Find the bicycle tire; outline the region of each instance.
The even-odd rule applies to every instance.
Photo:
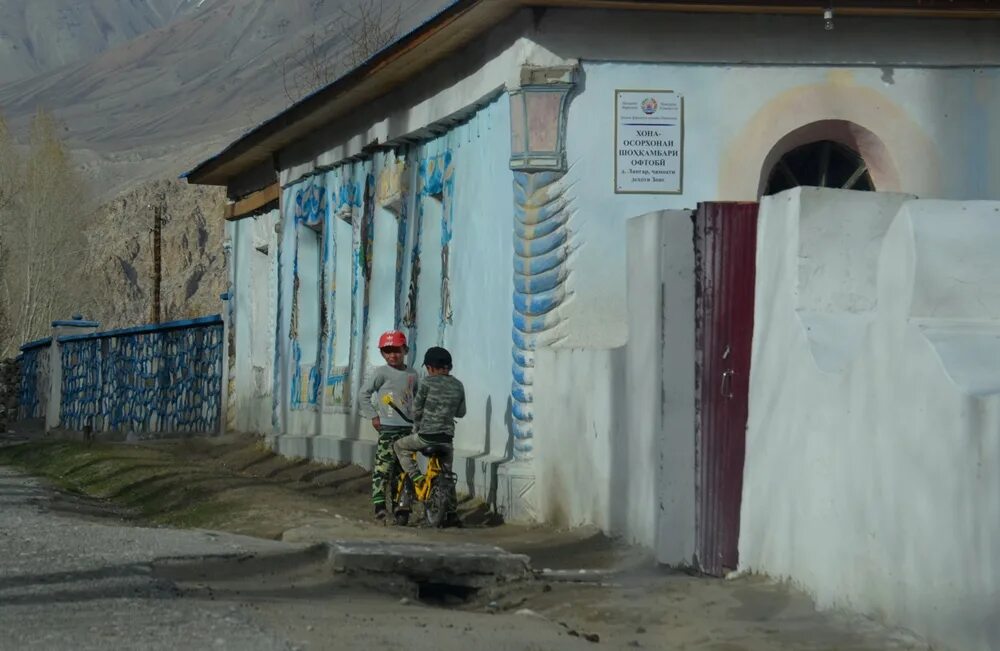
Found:
[[[443,480],[436,480],[432,486],[424,509],[426,521],[429,526],[439,528],[444,524],[450,505],[450,500],[447,482]]]

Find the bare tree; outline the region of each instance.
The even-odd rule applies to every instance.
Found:
[[[20,166],[21,162],[17,149],[4,118],[0,114],[0,212],[9,206],[19,191],[21,181]]]
[[[333,32],[334,25],[328,25],[319,33],[311,33],[304,38],[299,49],[283,58],[279,63],[281,71],[284,92],[290,103],[296,102],[310,93],[331,83],[336,78],[338,68],[336,54],[330,51],[329,45]]]
[[[0,114],[0,280],[4,277],[5,269],[9,267],[8,258],[8,248],[5,238],[5,218],[7,209],[11,206],[20,189],[20,170],[21,160],[15,144],[4,118]],[[9,330],[10,325],[9,306],[6,300],[0,300],[0,357],[5,356],[3,342],[4,336]]]
[[[85,185],[74,166],[68,151],[58,137],[58,125],[51,115],[39,110],[32,122],[27,153],[21,157],[13,155],[19,179],[5,206],[0,211],[0,240],[4,242],[3,269],[0,278],[0,299],[6,308],[6,327],[0,334],[0,356],[12,354],[21,343],[41,336],[48,330],[48,322],[70,310],[77,290],[75,277],[82,251],[81,223],[87,216]]]
[[[304,37],[299,48],[276,63],[281,72],[284,92],[289,101],[293,103],[313,92],[332,83],[338,76],[358,66],[379,51],[393,42],[398,35],[401,21],[401,9],[398,3],[391,0],[388,6],[385,0],[357,0],[353,7],[342,7],[338,17],[320,29]]]
[[[401,9],[398,3],[386,8],[384,0],[359,0],[353,9],[343,8],[339,23],[341,35],[347,44],[345,60],[350,68],[357,67],[373,55],[393,42],[398,35],[401,19]]]

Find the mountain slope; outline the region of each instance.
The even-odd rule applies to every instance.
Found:
[[[64,0],[0,0],[0,84],[8,83],[64,65],[80,61],[124,43],[144,33],[168,24],[180,16],[188,15],[199,9],[199,0]]]
[[[207,0],[200,6],[182,5],[175,0],[174,17],[168,24],[145,32],[130,41],[86,60],[0,87],[0,106],[15,127],[22,127],[38,106],[53,111],[66,126],[69,145],[83,152],[99,192],[123,189],[129,181],[175,175],[253,126],[287,106],[280,60],[303,47],[303,39],[310,33],[327,34],[326,27],[343,16],[343,9],[355,7],[359,0]],[[406,31],[440,8],[448,0],[411,0],[403,7],[400,29]],[[344,46],[335,38],[326,43],[332,53]],[[103,2],[128,2],[124,0],[99,0]]]

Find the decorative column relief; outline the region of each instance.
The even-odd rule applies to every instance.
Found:
[[[565,285],[571,271],[566,264],[572,248],[568,222],[571,212],[566,193],[565,121],[568,98],[574,82],[575,67],[534,68],[522,68],[521,87],[510,91],[512,152],[510,165],[514,173],[514,225],[512,357],[512,412],[515,460],[527,461],[533,457],[533,373],[535,349],[559,342],[564,336],[559,329],[564,319],[560,309],[570,294]]]

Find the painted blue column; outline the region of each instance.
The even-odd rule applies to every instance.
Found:
[[[570,253],[569,206],[563,181],[566,172],[565,139],[566,106],[574,81],[575,67],[538,68],[526,67],[522,70],[520,87],[510,91],[511,111],[511,168],[514,172],[513,270],[512,361],[512,409],[513,449],[515,460],[528,461],[533,458],[534,433],[533,367],[536,348],[557,343],[563,338],[559,327],[563,320],[560,308],[568,296],[566,286],[569,273],[567,262]]]
[[[514,172],[514,207],[513,314],[512,412],[514,441],[513,449],[516,458],[530,458],[533,451],[533,381],[534,351],[539,347],[556,343],[563,337],[557,328],[563,320],[559,308],[567,297],[566,281],[570,272],[566,264],[570,249],[567,223],[569,214],[564,185],[560,182],[565,175],[559,171],[544,172]]]

